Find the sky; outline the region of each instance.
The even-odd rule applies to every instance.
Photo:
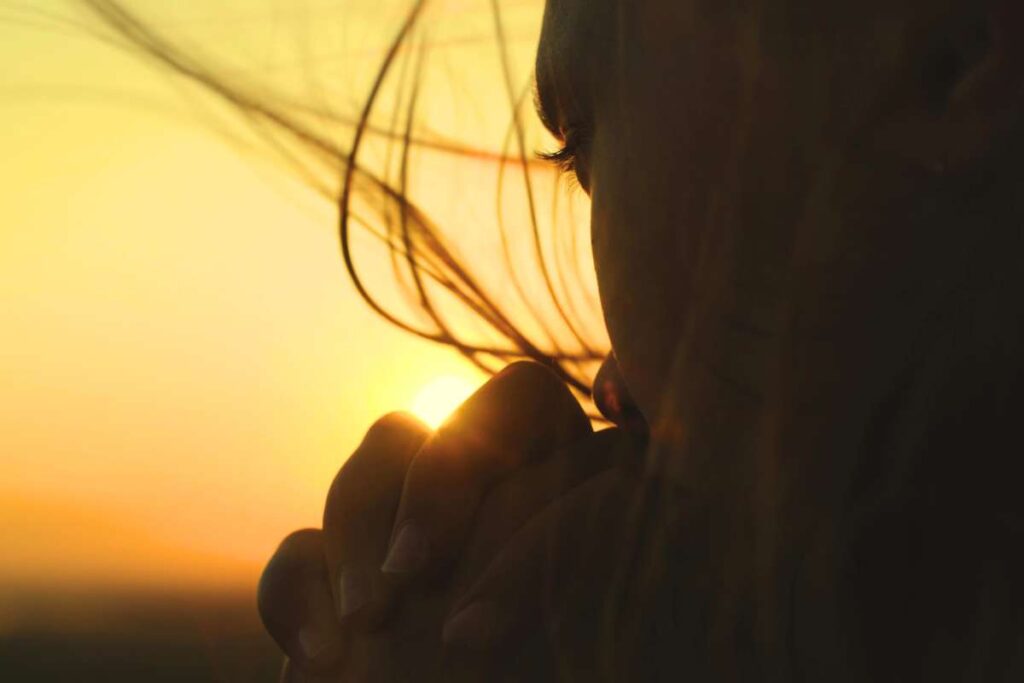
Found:
[[[181,83],[51,17],[87,17],[71,0],[0,1],[0,391],[0,631],[13,614],[12,597],[42,591],[250,588],[277,542],[292,529],[319,525],[323,498],[336,471],[375,418],[390,411],[415,409],[432,420],[485,379],[455,353],[399,332],[370,312],[355,295],[339,257],[334,208],[269,158],[242,153],[200,115],[204,109]],[[330,96],[355,104],[406,1],[370,0],[273,2],[266,0],[167,3],[127,0],[158,25],[203,49],[230,56],[240,73],[272,78],[297,92],[342,83]],[[444,27],[449,36],[472,36],[486,28],[486,1],[450,1]],[[521,12],[517,44],[527,50],[540,11],[537,2],[507,2],[510,12]],[[463,39],[458,63],[482,47]],[[460,181],[461,194],[474,191],[472,172]]]

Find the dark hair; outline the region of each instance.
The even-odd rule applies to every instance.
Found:
[[[499,3],[492,3],[494,33],[512,120],[498,152],[417,131],[417,106],[421,99],[420,83],[428,52],[418,29],[430,1],[416,0],[391,40],[360,111],[350,118],[240,81],[193,56],[116,0],[81,0],[103,23],[96,36],[144,57],[197,84],[227,103],[245,124],[304,181],[337,204],[340,245],[345,267],[359,295],[376,313],[409,334],[452,347],[486,372],[493,373],[515,360],[529,359],[548,366],[582,398],[590,397],[590,381],[607,348],[601,325],[592,325],[600,311],[593,294],[578,302],[583,281],[575,225],[563,226],[566,251],[559,255],[558,242],[542,231],[536,187],[539,173],[558,183],[558,173],[529,149],[523,112],[531,87],[517,87],[510,70],[508,50]],[[489,261],[481,254],[470,260],[460,255],[457,236],[449,235],[410,195],[411,156],[419,150],[496,165],[496,225],[502,249]],[[393,276],[405,304],[386,303],[361,273],[352,245],[353,227],[359,225],[387,247]],[[502,205],[511,170],[519,177],[528,206],[529,231],[512,234],[505,223]],[[383,170],[372,170],[360,157],[369,137],[387,142]],[[374,123],[384,90],[397,81],[396,103],[386,126]],[[569,208],[552,192],[552,229]],[[481,271],[505,268],[508,283],[485,282]],[[530,239],[533,264],[523,258],[522,240]],[[337,175],[337,188],[322,180],[324,170]],[[349,139],[338,139],[348,129]]]
[[[731,268],[771,263],[780,267],[778,298],[784,313],[766,335],[768,380],[749,396],[695,376],[673,377],[671,415],[679,438],[653,440],[646,489],[630,514],[626,559],[608,603],[606,643],[615,643],[611,680],[805,680],[809,681],[1024,680],[1024,506],[1021,494],[1019,413],[1024,403],[1024,243],[1020,159],[1024,151],[1024,120],[1019,119],[971,161],[918,171],[891,162],[897,151],[864,148],[880,144],[868,134],[851,137],[846,148],[816,150],[810,178],[843,192],[835,207],[845,221],[828,238],[843,246],[840,257],[807,265],[803,244],[780,237],[781,260],[770,262],[756,239],[728,248]],[[774,18],[804,16],[804,3],[747,3],[753,17],[763,6]],[[841,60],[850,47],[825,31],[816,37]],[[886,30],[887,13],[864,7],[865,26]],[[713,188],[721,205],[743,195],[743,186]],[[695,330],[687,349],[705,349],[714,332]],[[640,43],[626,19],[619,28],[626,46]],[[732,12],[730,3],[706,3],[709,12]],[[862,12],[857,3],[838,3],[839,12]],[[736,51],[735,60],[757,59],[758,52]],[[756,118],[756,112],[740,111],[740,123]],[[747,130],[735,130],[735,139],[753,139]],[[874,230],[870,243],[853,236]],[[758,72],[758,64],[743,64],[746,73]],[[692,271],[711,271],[699,260]],[[685,474],[659,477],[668,468]]]

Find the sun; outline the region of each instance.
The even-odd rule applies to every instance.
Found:
[[[455,376],[447,375],[434,379],[421,389],[412,402],[411,410],[413,414],[432,428],[436,429],[468,398],[477,390],[477,385],[467,379]]]

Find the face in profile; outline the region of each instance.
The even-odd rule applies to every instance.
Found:
[[[673,379],[703,373],[742,392],[759,393],[773,344],[793,334],[853,342],[872,319],[903,319],[938,275],[954,269],[973,210],[972,176],[1006,173],[1004,154],[1018,142],[1021,99],[1014,42],[1007,34],[1015,3],[972,0],[820,3],[633,0],[548,0],[537,66],[538,94],[546,123],[566,144],[564,155],[593,201],[592,240],[606,322],[624,375],[644,414],[657,418]]]

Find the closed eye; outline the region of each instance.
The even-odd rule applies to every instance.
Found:
[[[540,152],[536,155],[541,159],[551,163],[558,167],[563,173],[574,173],[577,159],[577,152],[574,147],[564,143],[559,149],[553,152]]]
[[[538,153],[538,158],[555,164],[561,172],[574,177],[585,191],[589,192],[589,180],[586,160],[590,137],[587,127],[582,125],[566,125],[564,112],[560,107],[556,107],[551,82],[541,78],[543,73],[539,72],[534,83],[534,103],[537,114],[544,126],[560,143],[559,149],[554,152]]]
[[[583,189],[589,192],[589,180],[586,165],[587,150],[589,146],[589,137],[583,128],[569,128],[560,134],[561,145],[559,149],[553,152],[543,153],[538,153],[538,157],[557,166],[563,173],[575,176]]]

